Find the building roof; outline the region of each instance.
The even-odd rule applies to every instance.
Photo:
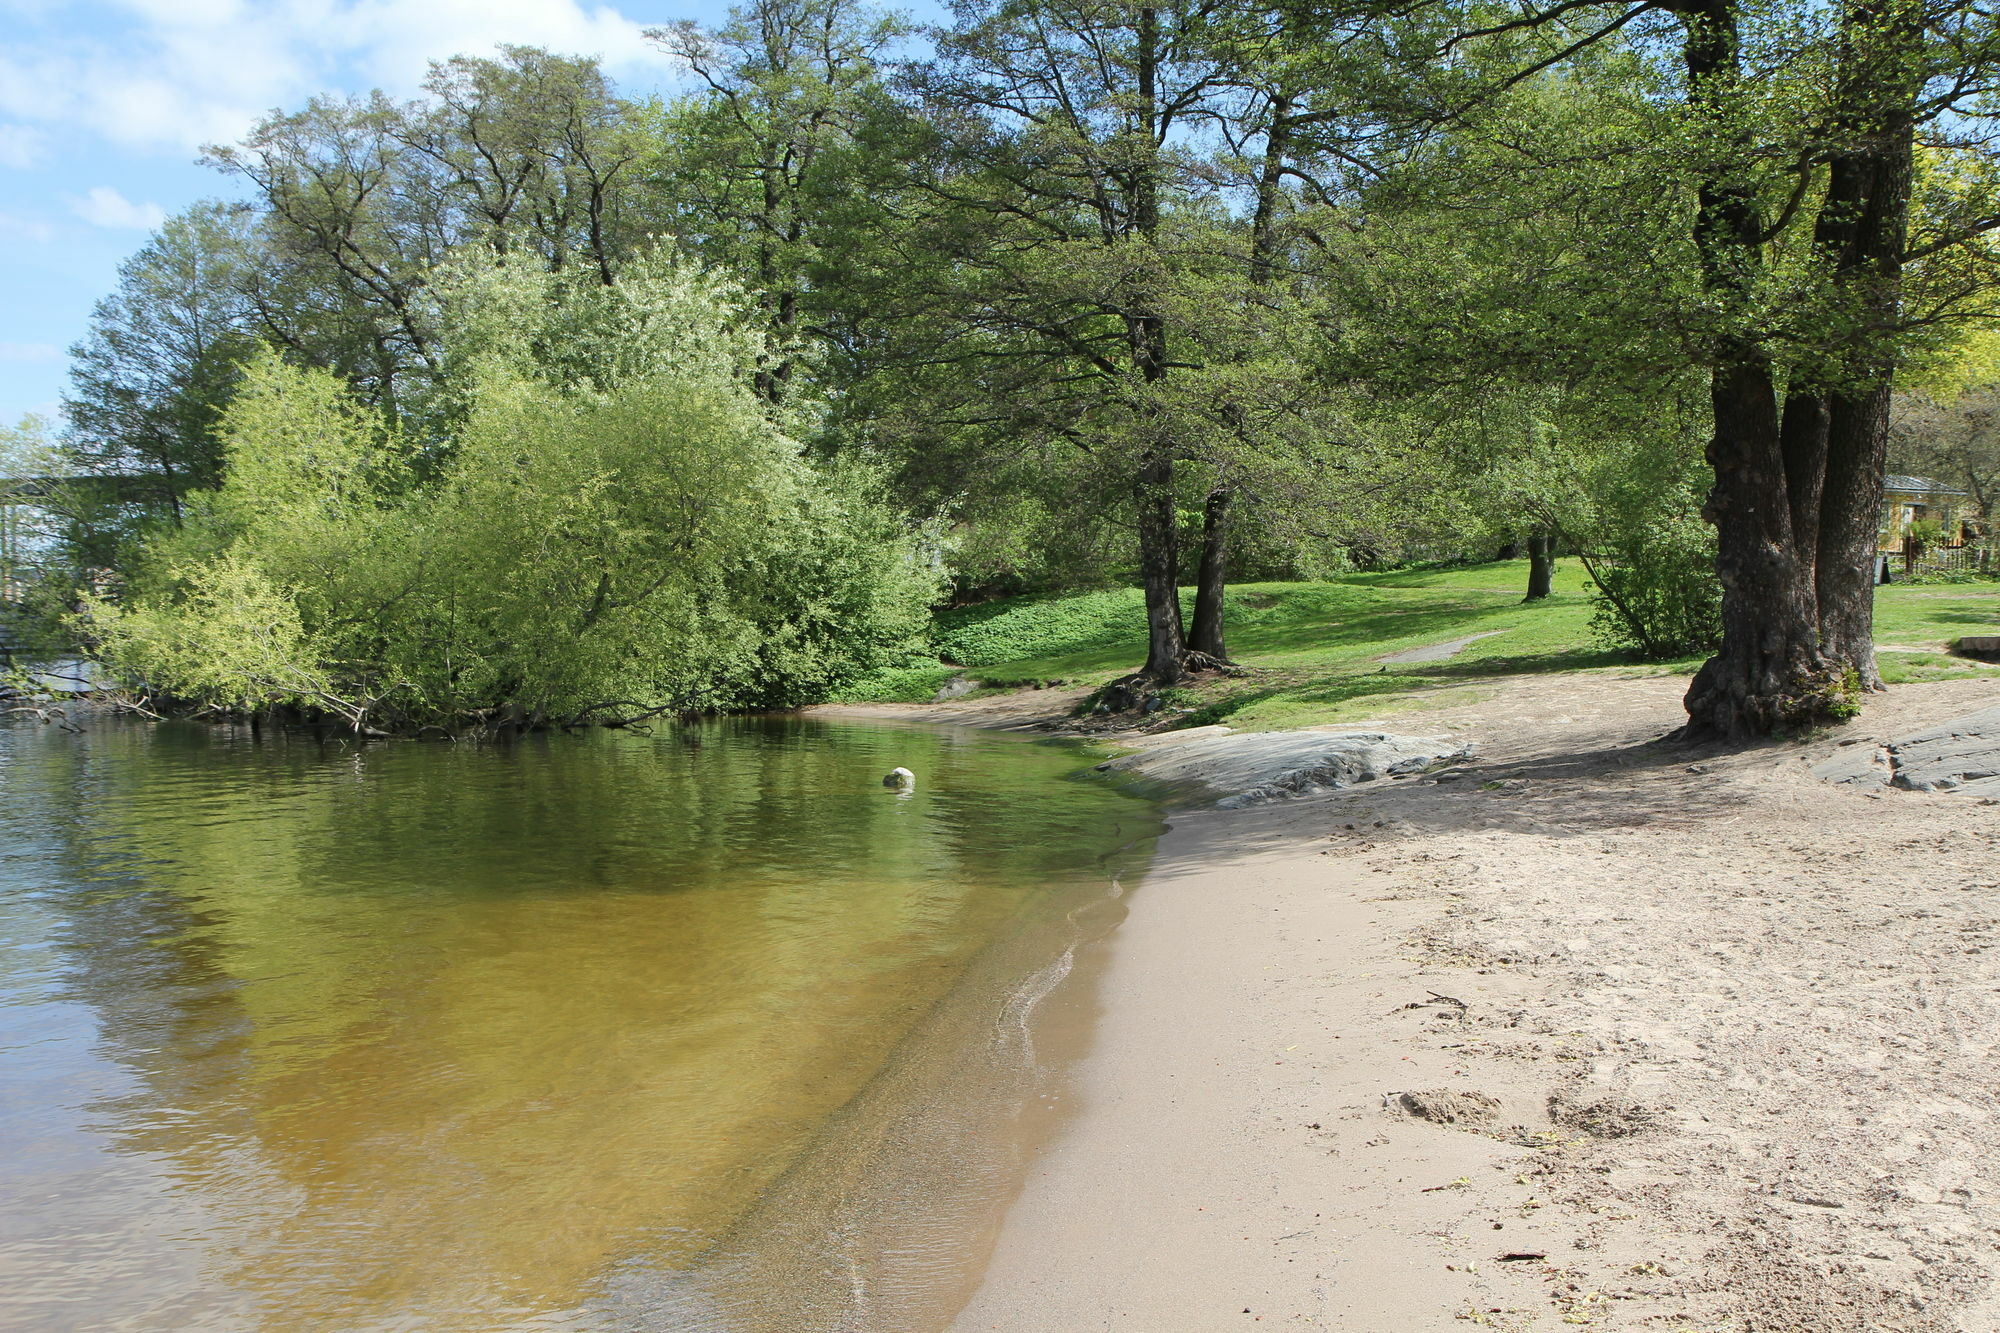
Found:
[[[1946,495],[1966,495],[1964,490],[1927,478],[1903,474],[1890,474],[1884,477],[1885,489],[1891,492]]]

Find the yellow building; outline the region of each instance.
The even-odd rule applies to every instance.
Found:
[[[1957,546],[1964,541],[1963,524],[1973,516],[1968,512],[1967,493],[1929,478],[1898,474],[1885,476],[1885,495],[1878,550],[1884,553],[1900,552],[1911,525],[1921,520],[1936,520],[1944,530],[1944,545]]]

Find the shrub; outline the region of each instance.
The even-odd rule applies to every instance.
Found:
[[[1595,564],[1592,572],[1597,584],[1591,628],[1598,641],[1656,660],[1713,651],[1721,640],[1721,587],[1715,572],[1714,532],[1699,516],[1690,496],[1680,495],[1673,504],[1639,524],[1615,543],[1612,561]]]
[[[128,598],[90,602],[87,622],[108,662],[177,700],[230,711],[289,705],[392,731],[570,723],[700,709],[789,706],[828,696],[873,669],[902,660],[924,630],[941,574],[933,552],[883,500],[878,480],[850,465],[810,461],[753,390],[741,299],[662,257],[628,283],[558,292],[545,274],[520,302],[514,275],[496,270],[486,307],[519,314],[520,328],[492,318],[446,348],[467,346],[448,452],[423,466],[399,434],[361,407],[336,377],[264,356],[252,361],[220,430],[230,464],[224,486],[190,503],[184,527],[147,543]],[[629,330],[591,363],[596,373],[541,364],[521,349],[599,345],[540,336],[537,311],[559,332],[574,324]],[[679,341],[651,338],[655,326],[672,326]],[[640,357],[658,342],[670,364]]]
[[[959,674],[958,669],[934,664],[883,668],[861,677],[836,690],[831,697],[834,703],[923,703],[932,701],[944,685]]]

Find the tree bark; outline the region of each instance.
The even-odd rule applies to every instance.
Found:
[[[1269,284],[1277,276],[1276,259],[1278,248],[1277,218],[1283,176],[1294,129],[1293,114],[1294,98],[1287,90],[1272,93],[1270,105],[1270,123],[1266,132],[1265,151],[1257,174],[1256,199],[1251,228],[1250,276],[1252,283],[1261,286]]]
[[[1186,643],[1179,602],[1177,517],[1173,491],[1172,457],[1156,450],[1140,469],[1136,489],[1140,557],[1148,627],[1148,655],[1141,674],[1159,686],[1180,680],[1185,671]]]
[[[1818,552],[1821,504],[1825,491],[1825,474],[1830,423],[1828,396],[1795,384],[1785,399],[1780,426],[1780,447],[1783,459],[1793,542],[1805,553]]]
[[[1854,684],[1866,692],[1884,689],[1873,644],[1874,595],[1888,430],[1891,385],[1885,381],[1875,387],[1831,396],[1828,460],[1821,515],[1816,587],[1822,645],[1828,659],[1854,674]]]
[[[1537,528],[1531,532],[1527,540],[1528,557],[1530,564],[1527,592],[1524,601],[1542,600],[1551,595],[1555,560],[1555,537],[1548,529]]]
[[[1793,542],[1775,392],[1768,367],[1745,355],[1737,364],[1717,367],[1712,384],[1715,426],[1708,453],[1716,478],[1704,513],[1718,533],[1717,571],[1722,585],[1722,647],[1698,672],[1685,697],[1691,738],[1739,738],[1768,734],[1823,714],[1822,697],[1831,673],[1820,648],[1812,566],[1800,562]]]
[[[1226,647],[1223,606],[1227,553],[1228,520],[1233,491],[1226,485],[1219,484],[1210,491],[1204,506],[1203,542],[1197,576],[1197,587],[1190,641],[1191,649],[1219,663],[1230,663]]]

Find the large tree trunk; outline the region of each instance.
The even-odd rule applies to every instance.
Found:
[[[1780,428],[1780,447],[1783,458],[1792,540],[1808,563],[1816,562],[1831,415],[1827,395],[1794,382],[1784,402]]]
[[[1527,590],[1524,602],[1544,599],[1551,595],[1555,560],[1555,537],[1548,529],[1537,528],[1528,535],[1527,544],[1530,566]]]
[[[1197,577],[1197,587],[1190,644],[1193,651],[1222,664],[1230,661],[1225,643],[1223,603],[1227,554],[1228,523],[1232,492],[1228,485],[1218,484],[1210,492],[1204,506],[1203,542]]]
[[[1717,653],[1699,671],[1685,697],[1690,738],[1735,738],[1764,735],[1827,715],[1832,672],[1820,650],[1814,571],[1811,561],[1801,561],[1792,536],[1776,396],[1769,369],[1745,349],[1738,349],[1738,361],[1716,368],[1711,386],[1715,425],[1708,453],[1716,478],[1704,513],[1718,533],[1717,571],[1722,585],[1723,640]]]
[[[1173,464],[1170,455],[1157,451],[1146,459],[1139,474],[1136,492],[1140,556],[1148,629],[1148,655],[1141,674],[1159,686],[1180,680],[1185,671],[1186,643],[1179,601],[1177,517],[1173,489]]]
[[[1830,661],[1853,674],[1853,685],[1868,692],[1883,689],[1873,642],[1876,554],[1883,501],[1891,386],[1886,381],[1875,387],[1831,396],[1828,459],[1821,515],[1816,588],[1823,650]]]

